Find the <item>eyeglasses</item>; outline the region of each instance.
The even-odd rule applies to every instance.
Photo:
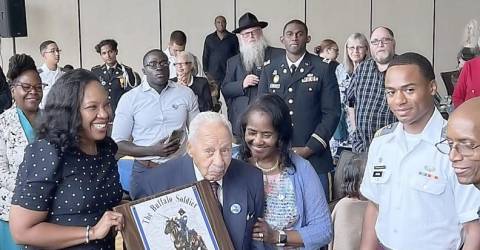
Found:
[[[358,51],[366,49],[366,47],[364,46],[349,46],[346,48],[350,51]]]
[[[259,29],[255,29],[249,32],[240,33],[240,34],[243,38],[247,38],[252,36],[256,36],[261,29],[262,28],[257,28]]]
[[[381,43],[385,45],[388,44],[390,44],[395,39],[389,38],[380,38],[382,39],[377,39],[370,41],[371,45],[377,46],[378,45]]]
[[[62,50],[58,49],[53,49],[55,50],[45,51],[45,53],[59,53],[60,54]]]
[[[174,63],[174,66],[183,66],[184,68],[184,66],[192,64],[192,62],[178,62]]]
[[[154,69],[162,68],[167,67],[169,67],[169,62],[167,61],[163,61],[159,62],[155,61],[151,61],[153,62],[150,62],[143,66],[148,67]]]
[[[466,157],[471,156],[475,153],[474,151],[475,149],[480,147],[480,145],[476,145],[476,146],[468,144],[454,143],[447,139],[445,139],[440,142],[435,144],[435,147],[443,154],[449,154],[453,148],[454,149],[461,155]]]
[[[34,89],[36,92],[40,92],[42,91],[44,87],[48,86],[48,84],[42,83],[40,83],[34,86],[34,85],[28,83],[18,82],[18,81],[13,85],[15,86],[19,86],[26,92],[30,92]]]

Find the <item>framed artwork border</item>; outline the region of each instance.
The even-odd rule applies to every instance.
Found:
[[[207,220],[203,220],[209,232],[210,237],[215,246],[215,249],[226,250],[233,250],[234,248],[223,219],[222,213],[215,198],[209,182],[206,180],[202,180],[202,181],[186,185],[130,202],[114,207],[113,210],[124,215],[124,227],[121,233],[127,249],[146,249],[143,241],[146,239],[144,232],[140,232],[137,223],[140,223],[138,216],[135,211],[135,208],[152,200],[174,194],[182,190],[193,188],[200,210],[202,214],[203,218],[207,218]],[[158,242],[159,245],[167,244],[164,242]],[[167,247],[161,249],[173,249],[171,248]]]

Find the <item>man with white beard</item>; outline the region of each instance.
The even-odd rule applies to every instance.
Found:
[[[271,59],[279,55],[284,55],[283,49],[270,47],[263,34],[262,29],[266,27],[268,22],[258,21],[257,17],[251,13],[248,12],[240,17],[238,28],[232,31],[239,37],[240,53],[228,60],[225,77],[221,85],[221,90],[226,100],[228,111],[228,118],[233,127],[233,133],[236,139],[240,134],[239,120],[241,115],[246,109],[250,102],[254,100],[257,94],[257,87],[261,73],[264,67],[270,63]]]

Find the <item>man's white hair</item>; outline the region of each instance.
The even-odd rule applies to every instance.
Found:
[[[192,141],[195,137],[198,131],[201,127],[207,126],[210,124],[215,123],[219,123],[223,125],[228,129],[230,136],[234,137],[233,136],[232,131],[232,127],[230,123],[226,117],[220,114],[215,112],[208,111],[206,112],[202,112],[197,115],[196,116],[190,123],[189,129],[188,140],[188,141]]]
[[[182,57],[186,57],[187,61],[187,62],[194,63],[195,60],[193,54],[187,51],[181,51],[177,53],[176,59]]]

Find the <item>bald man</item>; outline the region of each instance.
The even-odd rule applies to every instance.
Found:
[[[442,143],[444,149],[448,150],[449,156],[459,182],[462,184],[473,184],[480,190],[480,117],[478,113],[480,109],[480,97],[476,97],[465,102],[455,110],[448,121],[447,130],[447,137],[446,141]],[[442,151],[440,147],[438,148]]]

